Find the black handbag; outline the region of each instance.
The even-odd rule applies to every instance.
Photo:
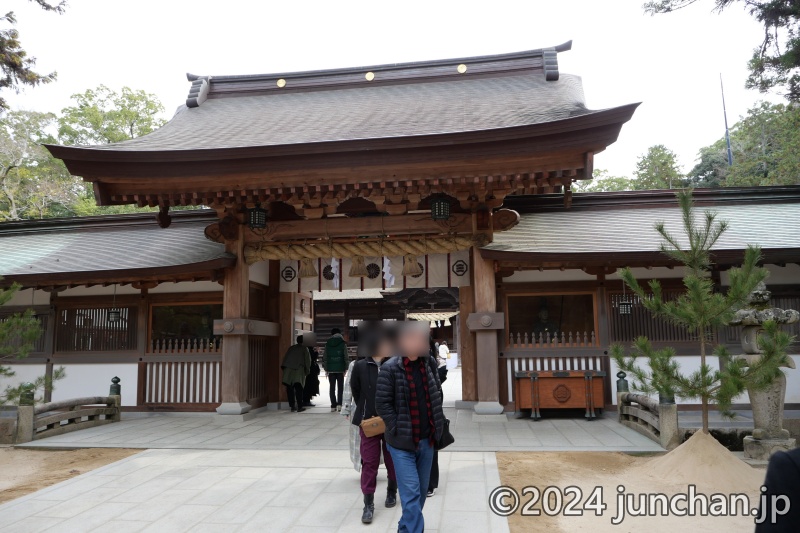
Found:
[[[450,423],[449,419],[445,418],[441,438],[436,441],[435,446],[435,450],[441,450],[454,443],[455,439],[449,429]]]

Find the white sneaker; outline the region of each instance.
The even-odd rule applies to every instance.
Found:
[[[431,497],[435,495],[435,493],[436,489],[429,489],[427,493],[427,497]]]

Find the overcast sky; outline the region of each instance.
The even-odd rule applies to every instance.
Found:
[[[731,124],[759,99],[781,100],[744,89],[746,63],[763,34],[760,26],[737,5],[722,14],[711,13],[712,0],[706,0],[677,13],[652,17],[643,14],[640,0],[413,1],[389,2],[342,0],[338,1],[70,0],[67,12],[60,16],[45,12],[24,0],[9,0],[3,4],[16,12],[23,47],[38,58],[39,72],[58,71],[58,82],[7,96],[15,108],[55,112],[70,104],[69,95],[103,84],[115,89],[128,86],[157,94],[170,114],[185,101],[189,88],[185,72],[206,75],[267,73],[368,65],[500,53],[547,47],[573,39],[573,51],[559,54],[560,71],[582,76],[588,107],[598,109],[642,101],[631,122],[624,126],[618,142],[596,157],[595,166],[619,175],[631,175],[637,157],[653,144],[664,144],[678,153],[686,172],[692,167],[698,149],[722,136],[724,129],[718,75],[724,77],[728,112]]]

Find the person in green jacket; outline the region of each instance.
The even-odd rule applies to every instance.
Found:
[[[347,368],[348,363],[347,346],[339,328],[333,328],[331,332],[331,336],[326,343],[324,357],[325,369],[329,380],[330,390],[331,412],[341,411],[344,380],[344,374]]]
[[[303,406],[303,393],[306,377],[309,373],[311,368],[311,358],[308,349],[302,344],[303,340],[303,336],[298,336],[295,344],[288,349],[285,355],[281,366],[283,373],[282,381],[286,388],[287,395],[289,404],[292,412],[301,412],[305,410]]]

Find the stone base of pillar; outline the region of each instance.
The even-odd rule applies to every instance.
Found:
[[[744,457],[748,459],[763,460],[768,460],[772,454],[778,451],[788,451],[796,447],[796,439],[791,438],[787,439],[757,439],[747,435],[743,440]]]
[[[461,409],[474,410],[474,408],[477,403],[478,402],[472,401],[460,400],[456,400],[455,403],[455,409]]]
[[[490,402],[478,401],[474,407],[474,413],[481,415],[499,415],[504,413],[504,407],[498,402]]]
[[[240,415],[246,413],[250,411],[251,407],[248,403],[244,402],[225,402],[216,408],[216,412],[221,415]]]

